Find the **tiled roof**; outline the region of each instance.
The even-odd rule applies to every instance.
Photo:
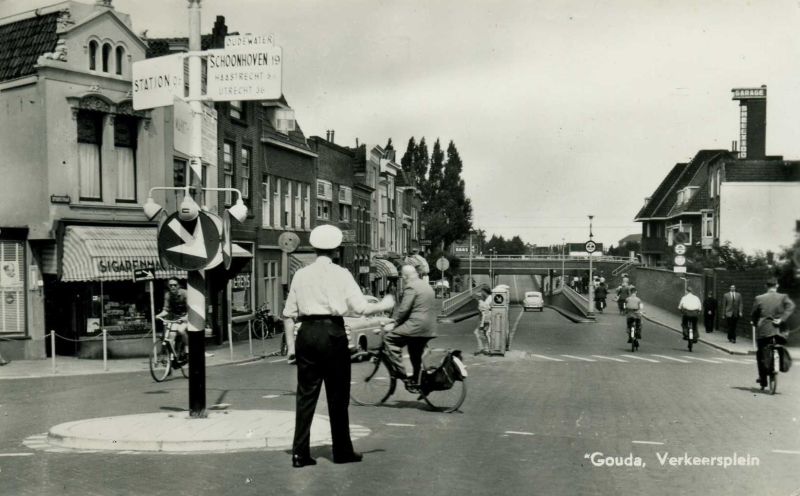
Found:
[[[781,159],[767,160],[756,160],[738,159],[725,162],[725,182],[787,182],[800,181],[800,161],[785,161]]]
[[[653,217],[656,210],[660,203],[671,189],[674,184],[687,165],[684,163],[677,163],[662,181],[651,196],[648,202],[639,212],[635,218],[638,219],[644,219]]]
[[[34,73],[36,61],[42,54],[54,51],[58,40],[57,27],[57,21],[63,12],[54,12],[47,14],[25,19],[0,26],[0,81],[20,78]]]

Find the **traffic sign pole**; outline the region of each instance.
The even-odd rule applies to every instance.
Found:
[[[156,324],[155,315],[154,292],[154,286],[152,278],[149,282],[150,299],[151,319],[151,324],[152,338],[154,345],[157,340],[156,337]]]

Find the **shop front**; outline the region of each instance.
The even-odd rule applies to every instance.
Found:
[[[102,330],[108,334],[108,357],[145,356],[152,345],[153,315],[159,313],[163,307],[168,278],[176,278],[185,289],[186,272],[173,268],[165,268],[161,265],[157,250],[155,227],[145,226],[130,227],[69,225],[64,228],[57,242],[57,273],[45,277],[45,327],[56,332],[56,354],[75,355],[85,358],[102,358]],[[148,269],[155,275],[152,282],[133,282],[135,269]]]

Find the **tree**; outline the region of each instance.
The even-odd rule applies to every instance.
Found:
[[[418,186],[422,193],[422,189],[426,184],[427,180],[428,168],[430,161],[428,147],[424,137],[422,137],[419,142],[414,152],[412,165],[414,176]]]
[[[406,151],[400,161],[403,171],[416,181],[415,166],[414,160],[417,154],[417,145],[414,137],[412,136],[408,142]]]

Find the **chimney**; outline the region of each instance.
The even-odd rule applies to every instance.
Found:
[[[765,158],[766,130],[766,113],[767,85],[762,85],[761,87],[747,88],[732,88],[733,100],[740,101],[740,125],[739,148],[739,157],[749,159],[761,159]]]
[[[335,131],[334,130],[330,130],[330,137],[329,141],[332,143],[334,143],[334,135]]]
[[[225,39],[228,32],[228,28],[225,23],[225,17],[221,15],[217,15],[212,30],[212,35],[211,48],[224,48],[225,44]]]
[[[731,151],[733,152],[737,152],[737,144],[738,144],[736,140],[732,140],[731,147]]]
[[[356,148],[360,147],[359,146],[359,140],[357,136],[355,139]]]
[[[96,8],[100,7],[105,8],[112,10],[114,10],[114,8],[112,4],[112,0],[96,0],[95,2],[95,6]]]

